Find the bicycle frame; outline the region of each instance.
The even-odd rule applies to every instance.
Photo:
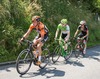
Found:
[[[59,41],[59,43],[61,50],[61,54],[63,57],[66,56],[66,52],[64,50],[64,44],[65,46],[63,38],[62,40],[58,39],[55,39]],[[66,44],[67,44],[67,43],[66,42]]]
[[[16,69],[19,74],[24,75],[26,73],[27,73],[31,66],[32,63],[32,61],[35,66],[37,61],[38,61],[38,57],[36,58],[32,51],[36,49],[37,48],[33,47],[33,42],[28,40],[23,40],[28,43],[28,48],[21,51],[18,56],[16,62]],[[42,69],[45,68],[49,62],[49,56],[50,54],[48,49],[47,48],[43,49],[43,50],[42,54],[43,53],[41,57],[42,57],[41,60],[42,63],[38,66]],[[27,68],[24,68],[25,67]]]
[[[60,39],[56,39],[59,43],[60,44],[56,46],[54,50],[52,55],[52,59],[53,63],[57,62],[57,60],[58,60],[60,56],[64,57],[65,60],[67,60],[71,57],[72,53],[72,49],[71,42],[69,41],[66,43],[64,43],[64,40]],[[67,48],[67,50],[65,51],[63,46],[65,46],[65,44],[68,45]]]
[[[61,48],[61,54],[63,57],[67,56],[68,52],[66,52],[68,50],[68,46],[72,43],[69,41],[65,43],[64,44],[64,40],[62,39],[55,39],[59,41],[59,44]],[[64,48],[65,45],[67,45],[67,50],[65,52]]]

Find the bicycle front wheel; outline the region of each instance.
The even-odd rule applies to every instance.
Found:
[[[26,49],[22,51],[19,55],[16,61],[16,68],[18,73],[22,75],[25,75],[23,74],[27,73],[31,66],[32,62],[32,58],[28,49]]]
[[[67,51],[65,51],[66,55],[64,56],[65,60],[67,60],[71,57],[72,53],[72,48],[71,43],[69,46],[68,44]]]
[[[53,63],[57,62],[60,56],[62,51],[61,52],[61,48],[59,44],[58,47],[57,45],[52,54],[52,59]]]
[[[50,54],[49,50],[46,48],[44,49],[43,49],[41,57],[41,61],[42,63],[38,66],[42,69],[45,68],[49,62]]]
[[[76,44],[74,53],[76,58],[78,58],[81,52],[78,44]]]
[[[80,54],[81,53],[79,49],[75,49],[74,53],[76,58],[78,58]]]

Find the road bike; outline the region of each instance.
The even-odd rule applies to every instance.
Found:
[[[58,42],[54,48],[54,50],[52,54],[52,59],[53,63],[57,62],[60,56],[64,57],[65,59],[66,60],[67,60],[71,57],[72,53],[72,45],[70,39],[68,42],[64,43],[64,40],[62,39],[56,39],[57,42],[58,40]],[[67,50],[65,52],[64,48],[65,45],[67,46]]]
[[[19,74],[23,75],[27,73],[30,68],[32,64],[32,61],[35,66],[36,64],[36,63],[38,59],[38,58],[35,57],[35,53],[34,55],[32,51],[36,49],[33,45],[33,42],[28,40],[26,40],[24,41],[28,44],[28,48],[21,51],[18,56],[16,62],[16,69]],[[42,69],[45,68],[49,62],[50,54],[50,53],[47,47],[42,49],[41,61],[42,63],[38,66]],[[38,54],[38,53],[37,52],[37,54]]]
[[[79,37],[77,37],[77,43],[76,44],[73,52],[74,52],[76,58],[80,56],[78,55],[80,55],[84,56],[83,49],[84,51],[84,46],[83,39],[82,39]]]

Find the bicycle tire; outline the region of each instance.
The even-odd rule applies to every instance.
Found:
[[[58,46],[56,46],[52,54],[52,59],[53,63],[56,63],[61,55],[61,51],[62,53],[61,48],[59,44]]]
[[[42,69],[45,68],[49,62],[50,54],[49,50],[46,48],[42,50],[41,61],[42,63],[38,66]]]
[[[83,46],[85,45],[81,44],[83,45],[79,45],[79,48],[77,48],[78,44],[76,44],[74,53],[76,58],[80,57],[78,56],[82,54],[83,56]]]
[[[30,54],[28,49],[25,49],[20,53],[19,56],[17,57],[17,60],[16,60],[16,68],[18,73],[22,75],[26,74],[30,68],[32,63],[32,58]],[[25,70],[24,70],[24,67],[25,67]],[[23,68],[23,70],[20,69]],[[23,66],[25,66],[23,67]],[[26,68],[27,67],[27,68]]]
[[[72,48],[71,44],[69,45],[68,45],[67,49],[66,56],[64,56],[65,60],[67,60],[71,57],[72,53]]]

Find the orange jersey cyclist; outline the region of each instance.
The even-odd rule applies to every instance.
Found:
[[[35,64],[40,65],[41,63],[41,59],[42,49],[41,48],[46,41],[47,41],[48,37],[48,30],[46,26],[40,21],[40,16],[33,16],[32,19],[32,23],[29,28],[28,30],[23,36],[20,41],[21,41],[28,37],[28,35],[33,31],[31,30],[36,30],[38,34],[33,41],[34,45],[35,47],[36,45],[36,50],[32,52],[35,54],[36,58],[37,58],[38,55],[38,62]],[[37,55],[37,53],[38,53],[38,54]]]

